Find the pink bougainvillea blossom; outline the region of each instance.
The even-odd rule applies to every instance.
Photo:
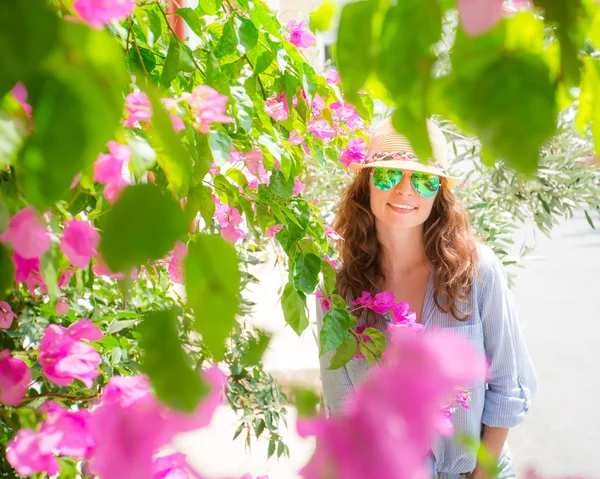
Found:
[[[327,225],[324,226],[324,227],[326,234],[327,237],[334,240],[343,240],[344,238],[335,231],[331,226]]]
[[[410,310],[408,303],[405,299],[393,306],[391,318],[393,319],[388,324],[388,330],[390,331],[397,328],[406,328],[416,330],[423,330],[423,325],[416,322],[416,313]]]
[[[152,479],[189,479],[190,476],[186,469],[187,464],[185,455],[181,453],[173,453],[168,455],[154,458],[152,465]]]
[[[504,0],[458,0],[458,7],[461,23],[466,33],[471,36],[477,36],[493,28],[501,20]]]
[[[365,359],[365,355],[358,348],[353,356],[354,359]],[[366,325],[360,325],[355,328],[355,332],[359,335],[363,333],[368,326]],[[363,342],[367,342],[372,341],[371,337],[367,335],[363,335],[362,340],[363,338]],[[357,344],[357,348],[360,343],[360,339],[357,337],[355,337]]]
[[[284,121],[288,119],[289,113],[289,109],[287,97],[286,93],[283,92],[278,95],[274,97],[268,98],[265,102],[265,111],[269,116],[277,121]],[[295,94],[292,98],[292,107],[296,107],[298,104],[298,99]]]
[[[243,161],[244,155],[243,153],[238,151],[232,146],[230,153],[229,160],[231,162],[238,162]]]
[[[69,312],[70,308],[67,302],[66,303],[66,298],[62,297],[59,301],[57,301],[55,309],[58,315],[64,315]]]
[[[29,131],[31,131],[33,127],[32,116],[32,106],[27,102],[28,94],[26,87],[21,82],[17,82],[11,90],[11,94],[20,105],[25,113],[29,126]]]
[[[33,207],[28,206],[11,217],[8,223],[8,231],[0,236],[0,241],[10,242],[14,251],[21,257],[25,259],[39,258],[43,253],[49,249],[51,243],[50,234],[46,227],[43,218],[37,213]]]
[[[347,167],[352,163],[359,163],[364,160],[367,156],[366,151],[366,144],[364,139],[360,138],[355,138],[350,140],[349,140],[346,148],[343,152],[340,158],[340,162]]]
[[[323,294],[323,293],[319,288],[315,294],[317,298],[321,300],[321,305],[324,311],[326,312],[330,310],[331,308],[332,297],[330,296],[329,295],[326,299]]]
[[[227,106],[228,97],[220,94],[217,90],[207,85],[197,85],[190,93],[184,92],[181,97],[189,104],[194,118],[194,128],[201,133],[208,133],[213,122],[222,123],[231,123],[235,120],[225,114]]]
[[[6,447],[6,456],[8,461],[15,470],[22,476],[29,476],[36,473],[43,472],[51,476],[60,473],[60,468],[59,464],[53,452],[61,438],[57,435],[49,435],[29,429],[20,429],[17,433],[8,443]]]
[[[223,237],[229,241],[230,243],[235,244],[240,240],[244,239],[245,235],[244,231],[233,226],[228,226],[221,229],[221,233]]]
[[[4,301],[0,301],[0,329],[8,329],[12,326],[13,319],[17,317],[8,303]]]
[[[79,379],[88,387],[92,387],[94,378],[101,373],[96,368],[101,362],[101,355],[91,346],[80,341],[83,339],[93,341],[101,339],[103,335],[99,328],[86,319],[82,319],[67,328],[54,324],[49,325],[44,331],[39,348],[39,362],[46,377],[57,385],[67,386],[75,379]]]
[[[462,389],[456,394],[455,401],[456,403],[460,405],[464,408],[466,409],[470,409],[470,405],[468,403],[471,399],[471,395],[469,391],[464,389]]]
[[[302,192],[303,192],[306,186],[306,185],[302,183],[299,179],[296,178],[294,184],[293,197],[297,196]]]
[[[303,144],[305,140],[304,136],[302,136],[298,135],[298,130],[292,130],[290,133],[288,140],[290,144],[294,145],[298,145]]]
[[[116,200],[121,190],[130,184],[124,179],[122,171],[124,166],[131,159],[131,150],[129,146],[118,143],[110,140],[107,144],[110,153],[100,153],[94,165],[94,181],[106,185],[104,191],[104,195],[107,200],[112,203]]]
[[[37,285],[44,285],[44,283],[39,266],[40,265],[39,258],[26,259],[21,257],[16,252],[12,254],[12,259],[15,266],[15,281],[18,283],[25,282],[29,291],[33,292]]]
[[[5,349],[0,354],[0,402],[3,403],[18,406],[24,397],[32,379],[32,375],[28,365],[21,359],[11,357],[9,349]]]
[[[93,256],[97,255],[97,250],[100,240],[100,234],[96,230],[89,222],[75,219],[66,220],[60,245],[61,250],[73,265],[82,269],[87,267]]]
[[[340,82],[340,77],[338,71],[335,69],[330,69],[325,72],[324,76],[328,84],[336,84]]]
[[[373,303],[373,299],[370,293],[366,291],[363,291],[360,297],[359,297],[352,301],[352,306],[361,306],[366,308],[370,308],[371,307]]]
[[[103,403],[115,402],[119,402],[122,407],[127,407],[150,393],[150,383],[147,375],[137,375],[135,376],[113,376],[109,381],[103,391],[102,399]]]
[[[246,473],[239,479],[253,479],[252,475],[250,473]],[[268,475],[264,475],[266,476],[257,476],[256,479],[269,479]]]
[[[266,170],[263,163],[263,155],[262,151],[258,150],[252,150],[244,154],[244,158],[246,166],[251,175],[255,178],[251,178],[249,180],[256,179],[255,184],[248,187],[254,187],[254,189],[258,188],[258,184],[262,184],[269,185],[270,181],[269,173]]]
[[[85,409],[80,409],[76,411],[71,411],[66,409],[53,401],[46,401],[39,409],[47,414],[47,419],[40,430],[40,434],[47,436],[58,436],[59,439],[54,450],[62,455],[80,459],[91,459],[95,446],[95,441],[90,432],[89,425],[91,414],[89,410]]]
[[[244,238],[246,233],[242,230],[235,227],[244,221],[243,220],[237,209],[225,204],[217,204],[213,218],[218,222],[221,227],[221,235],[233,244],[234,244],[239,240]]]
[[[333,103],[329,105],[330,109],[332,110],[334,119],[338,120],[344,123],[348,129],[352,132],[358,129],[364,128],[364,122],[360,116],[357,113],[354,107],[350,103],[346,102],[343,104],[339,101]]]
[[[168,271],[171,279],[174,283],[183,284],[184,282],[184,266],[183,259],[187,256],[188,252],[187,245],[181,241],[177,241],[174,248],[169,255],[169,260]]]
[[[139,126],[139,122],[146,122],[150,121],[152,113],[152,107],[147,95],[143,92],[134,92],[127,95],[125,109],[126,107],[127,117],[123,124],[126,126],[134,128]]]
[[[264,236],[267,238],[268,237],[274,238],[277,233],[283,228],[283,224],[276,224],[278,225],[273,225],[269,227],[266,231]]]
[[[337,269],[337,262],[329,257],[328,255],[325,255],[324,260],[325,261],[331,265],[334,269]]]
[[[119,21],[128,17],[133,11],[136,5],[136,0],[75,0],[73,3],[73,8],[79,17],[91,26],[98,29],[102,28],[103,25],[114,21]]]
[[[428,335],[421,335],[409,330],[399,330],[393,335],[389,353],[382,365],[375,369],[343,406],[343,414],[326,419],[298,420],[297,426],[300,436],[317,435],[316,451],[310,462],[300,473],[305,479],[316,479],[329,475],[346,479],[361,479],[365,477],[427,477],[426,459],[436,434],[440,415],[440,404],[454,389],[455,385],[482,378],[485,373],[485,358],[464,339],[433,332]],[[376,455],[378,460],[374,462],[370,459]]]
[[[310,32],[306,30],[307,21],[298,21],[293,19],[288,21],[287,27],[290,32],[289,41],[297,47],[302,48],[307,48],[311,46],[315,43],[316,39]]]
[[[375,295],[373,299],[373,303],[371,308],[375,313],[379,314],[383,314],[394,308],[395,302],[395,297],[393,293],[388,291],[384,291]]]
[[[334,138],[337,133],[335,129],[330,125],[329,121],[325,120],[313,120],[308,122],[307,131],[311,132],[315,137],[326,140],[330,140]]]

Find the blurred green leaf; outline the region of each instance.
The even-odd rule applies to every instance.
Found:
[[[256,331],[258,338],[258,342],[251,342],[247,350],[241,355],[240,361],[244,364],[248,366],[253,366],[259,364],[269,344],[271,339],[271,335],[263,333],[262,331]]]
[[[582,134],[585,134],[586,129],[591,121],[593,126],[591,126],[596,152],[600,152],[600,60],[593,58],[587,56],[584,60],[585,70],[583,74],[580,97],[579,98],[579,110],[575,121],[577,126]]]
[[[240,85],[233,85],[230,89],[231,94],[234,99],[233,108],[234,106],[234,115],[238,123],[246,134],[250,134],[253,121],[254,108],[252,100],[247,93],[245,88]]]
[[[58,252],[56,247],[52,246],[40,257],[40,270],[50,297],[52,301],[56,300],[60,295],[60,291],[58,287],[59,274],[58,267]]]
[[[161,78],[161,86],[168,89],[172,82],[177,76],[180,70],[180,63],[181,59],[180,48],[180,42],[176,35],[171,34],[167,56],[163,68]]]
[[[156,61],[153,53],[149,50],[140,46],[138,49],[132,48],[129,51],[127,55],[127,61],[130,69],[132,66],[140,71],[144,70],[148,73],[153,72],[156,66]]]
[[[152,169],[156,163],[156,153],[154,150],[143,137],[135,136],[127,138],[127,143],[131,149],[131,164],[133,165],[134,171],[137,175],[140,175],[147,171]]]
[[[336,308],[328,310],[323,319],[323,323],[320,334],[320,356],[339,347],[347,337],[348,329],[353,328],[356,323],[356,320],[348,311]]]
[[[319,281],[319,274],[321,267],[321,261],[320,257],[312,253],[306,254],[298,253],[294,259],[293,263],[291,266],[291,273],[294,283],[295,289],[304,293],[309,294],[313,293]]]
[[[203,341],[216,359],[221,359],[225,346],[225,340],[230,334],[234,324],[239,301],[240,275],[237,255],[234,247],[220,236],[214,235],[198,235],[188,247],[189,252],[184,261],[184,265],[188,303],[195,312],[195,329],[202,334]]]
[[[324,0],[317,8],[310,13],[310,29],[314,31],[319,31],[324,32],[329,30],[331,23],[336,11],[336,5],[333,1],[329,0]]]
[[[141,335],[140,344],[143,350],[142,370],[147,374],[158,398],[167,405],[177,410],[189,413],[193,412],[198,404],[209,391],[209,387],[202,381],[199,371],[194,371],[191,366],[191,359],[183,349],[179,337],[176,317],[174,311],[159,311],[149,313],[138,328]]]
[[[219,130],[211,130],[209,133],[209,144],[213,159],[218,166],[225,164],[229,161],[230,152],[233,145],[232,139],[225,133]]]
[[[199,0],[198,7],[202,9],[202,11],[209,15],[216,15],[222,4],[222,0]]]
[[[341,345],[338,348],[334,356],[333,356],[327,369],[332,370],[339,369],[350,361],[353,357],[357,351],[358,347],[358,343],[355,337],[352,333],[348,332]]]
[[[306,297],[297,291],[292,283],[288,282],[285,287],[281,298],[281,302],[284,316],[286,323],[291,326],[294,331],[299,335],[308,327],[308,318],[306,312]]]
[[[180,8],[174,13],[184,19],[187,24],[190,28],[197,36],[202,37],[204,33],[205,25],[204,19],[201,18],[196,11],[191,8],[186,7],[184,8]]]
[[[15,267],[8,249],[2,244],[0,244],[0,300],[4,300],[8,295],[14,286],[14,279]]]
[[[316,408],[320,401],[320,397],[314,390],[297,386],[293,388],[294,404],[300,417],[314,417],[316,414]]]
[[[3,169],[14,162],[19,150],[23,144],[23,140],[19,132],[15,119],[4,110],[0,110],[0,169]]]
[[[149,184],[126,187],[121,193],[118,199],[106,214],[100,247],[101,252],[109,268],[115,272],[125,272],[136,266],[142,265],[149,261],[161,258],[173,248],[176,240],[183,238],[186,233],[186,226],[183,212],[177,202],[169,197],[164,195],[160,188]]]

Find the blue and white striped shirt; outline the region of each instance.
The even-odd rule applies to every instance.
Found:
[[[478,245],[479,265],[469,302],[460,308],[468,307],[472,314],[468,321],[459,322],[449,313],[443,313],[436,307],[433,297],[433,271],[429,279],[422,316],[424,331],[441,328],[467,338],[478,349],[485,352],[490,364],[487,382],[481,381],[468,387],[471,394],[470,409],[458,407],[452,417],[455,437],[439,437],[432,449],[433,469],[440,478],[453,478],[472,471],[477,464],[474,452],[454,438],[459,435],[466,435],[479,442],[483,424],[494,427],[510,428],[520,423],[528,412],[531,400],[537,389],[536,375],[517,318],[513,294],[508,287],[504,266],[488,246]],[[321,357],[320,364],[324,401],[328,413],[339,412],[344,401],[370,373],[365,359],[353,359],[342,368],[335,370],[326,370],[335,351]],[[317,324],[320,333],[324,311],[317,299]],[[385,332],[388,318],[380,317],[375,327]]]

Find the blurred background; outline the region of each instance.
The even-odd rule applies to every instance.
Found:
[[[553,144],[549,145],[539,173],[543,187],[525,184],[519,176],[498,166],[486,168],[478,161],[478,143],[464,138],[449,125],[445,127],[455,174],[466,179],[458,193],[472,210],[473,225],[506,264],[517,303],[520,320],[539,377],[539,392],[524,423],[511,431],[509,441],[520,477],[531,467],[543,476],[579,475],[587,477],[600,477],[600,463],[595,456],[600,447],[600,409],[597,404],[600,387],[598,367],[600,363],[600,234],[587,212],[599,199],[586,194],[598,181],[598,173],[581,174],[581,165],[597,165],[589,139],[583,138],[572,127],[572,111],[563,114],[563,128]],[[287,279],[282,254],[271,247],[260,254],[261,262],[248,271],[260,281],[249,286],[247,300],[254,304],[250,324],[273,335],[264,360],[265,371],[273,375],[287,393],[297,384],[320,390],[318,352],[313,299],[310,303],[311,325],[300,338],[286,325],[278,299]],[[314,439],[300,439],[293,429],[282,428],[284,441],[290,449],[291,457],[273,455],[267,462],[268,439],[252,439],[249,447],[243,435],[232,441],[240,420],[229,406],[222,406],[209,428],[179,437],[173,447],[187,454],[190,464],[206,475],[238,477],[249,470],[256,476],[269,474],[270,479],[294,479],[298,470],[309,460],[314,448]],[[325,216],[333,214],[341,189],[351,178],[341,167],[325,178],[309,171],[305,198],[317,198]],[[330,31],[318,34],[316,46],[303,51],[318,73],[333,67],[331,47],[336,41],[336,21],[335,16]],[[310,0],[272,0],[269,4],[279,15],[283,25],[290,19],[305,20],[318,4]],[[376,119],[386,115],[386,106],[376,103]],[[295,411],[288,407],[289,424],[294,425]],[[198,0],[185,0],[184,6],[195,7]],[[185,35],[194,46],[194,34],[186,30]],[[578,182],[580,189],[564,187]],[[443,47],[439,54],[443,63]]]

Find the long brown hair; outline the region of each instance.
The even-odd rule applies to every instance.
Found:
[[[472,312],[463,310],[457,306],[466,303],[471,293],[477,264],[476,238],[470,227],[467,213],[463,205],[450,189],[450,184],[445,178],[441,178],[441,184],[430,215],[424,224],[424,234],[426,255],[434,270],[434,301],[440,311],[451,314],[457,320],[466,321]],[[358,298],[364,290],[374,294],[380,292],[386,280],[382,265],[383,255],[383,248],[377,239],[374,215],[370,209],[369,168],[365,168],[358,173],[354,179],[343,191],[333,228],[345,239],[337,242],[337,248],[342,265],[337,276],[337,287],[341,296],[347,299]],[[375,313],[365,312],[366,318],[371,319]]]

